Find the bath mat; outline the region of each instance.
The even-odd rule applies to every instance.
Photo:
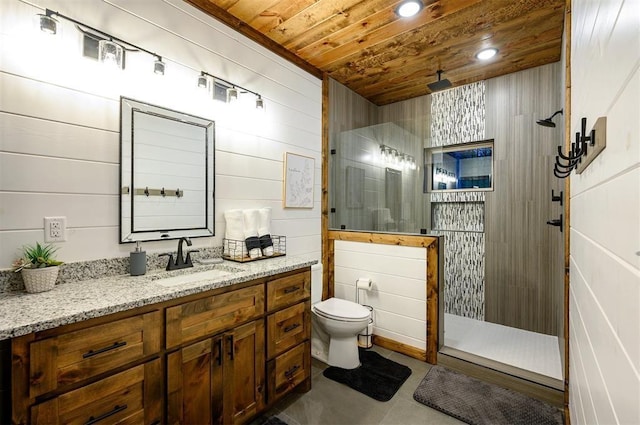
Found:
[[[548,404],[511,390],[495,386],[439,366],[433,366],[414,392],[414,399],[419,402],[472,425],[509,425],[513,424],[526,425],[563,425],[563,418],[560,410]]]
[[[361,365],[357,368],[353,369],[345,369],[331,366],[323,371],[323,375],[328,378],[335,381],[346,385],[357,391],[362,393],[378,401],[387,401],[391,399],[401,386],[411,374],[411,369],[406,366],[397,363],[385,358],[376,352],[362,349],[359,349],[359,353]]]

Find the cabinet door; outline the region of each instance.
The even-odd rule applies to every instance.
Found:
[[[226,423],[241,424],[264,408],[265,376],[264,337],[265,333],[264,320],[258,320],[239,327],[230,332],[224,334],[225,339],[226,355],[233,361],[226,364],[224,369],[225,379],[225,409]]]
[[[222,424],[223,416],[223,369],[224,357],[222,336],[217,336],[185,347],[176,352],[167,355],[167,398],[168,424]]]

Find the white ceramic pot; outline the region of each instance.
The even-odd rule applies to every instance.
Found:
[[[51,290],[55,285],[59,271],[59,266],[51,266],[53,267],[37,268],[32,269],[26,268],[22,269],[21,273],[26,291],[30,293],[37,293]]]

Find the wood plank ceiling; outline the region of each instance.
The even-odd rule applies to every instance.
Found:
[[[431,93],[426,84],[437,81],[436,70],[443,70],[442,78],[449,79],[454,87],[558,61],[561,53],[565,0],[423,0],[425,7],[413,18],[399,18],[394,11],[402,1],[394,0],[185,0],[318,76],[325,73],[379,106]],[[497,56],[485,62],[476,59],[475,54],[485,47],[496,47],[499,51]]]

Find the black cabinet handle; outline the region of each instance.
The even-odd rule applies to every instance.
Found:
[[[219,340],[218,338],[217,344],[218,352],[216,361],[217,361],[218,366],[221,366],[222,364],[223,350],[223,340],[221,337]]]
[[[284,332],[287,333],[301,326],[299,323],[295,323],[295,324],[290,325],[284,328]]]
[[[127,405],[121,405],[123,406],[116,405],[112,410],[108,412],[98,416],[97,417],[91,416],[85,424],[86,425],[92,425],[97,423],[98,422],[111,416],[127,409]]]
[[[300,287],[298,286],[292,286],[285,288],[284,293],[287,294],[294,292],[300,289]]]
[[[113,344],[109,346],[100,349],[94,350],[90,350],[87,352],[83,354],[83,358],[89,358],[94,356],[100,354],[119,348],[124,346],[127,344],[125,340],[121,342],[116,342]]]
[[[294,376],[293,375],[300,367],[299,365],[295,365],[284,373],[286,378],[289,379],[290,379]]]
[[[234,339],[233,335],[231,335],[227,337],[227,338],[229,345],[229,356],[232,361],[234,358]]]

